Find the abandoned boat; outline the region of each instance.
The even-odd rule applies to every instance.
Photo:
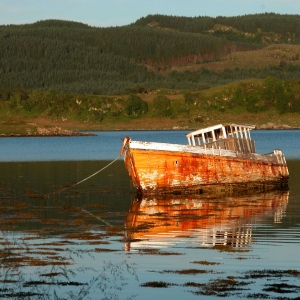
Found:
[[[120,154],[124,156],[125,165],[132,183],[141,195],[191,193],[239,193],[277,189],[287,189],[289,174],[285,158],[281,150],[275,150],[267,154],[256,154],[255,141],[251,139],[250,132],[256,126],[232,124],[219,124],[214,126],[194,131],[186,134],[188,145],[138,141],[132,141],[129,136],[124,138]]]

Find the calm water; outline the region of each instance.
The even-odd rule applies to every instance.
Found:
[[[65,161],[102,160],[112,160],[118,157],[122,138],[129,136],[134,140],[165,142],[187,144],[187,140],[185,135],[189,131],[106,131],[102,132],[95,132],[96,136],[80,137],[48,137],[26,138],[0,138],[0,161],[4,162],[23,161]],[[252,138],[256,140],[257,153],[268,153],[274,149],[280,148],[284,153],[288,159],[296,158],[300,158],[300,130],[294,130],[278,131],[272,130],[251,131]]]
[[[267,153],[276,148],[282,149],[287,158],[290,172],[289,191],[221,198],[189,197],[162,199],[145,199],[137,200],[121,159],[106,168],[109,162],[118,157],[122,137],[129,136],[134,140],[186,143],[185,131],[99,132],[93,137],[25,138],[0,138],[0,232],[0,298],[53,299],[151,299],[158,297],[165,299],[216,299],[222,297],[233,299],[243,298],[266,299],[296,299],[300,294],[300,188],[299,180],[300,160],[300,131],[252,131],[259,153]],[[104,167],[105,169],[94,177],[76,186],[71,186]]]

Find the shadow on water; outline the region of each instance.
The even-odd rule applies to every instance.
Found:
[[[2,163],[0,178],[0,298],[54,299],[127,299],[138,298],[149,299],[147,288],[168,288],[171,297],[188,292],[193,296],[230,296],[263,299],[271,299],[280,295],[298,296],[300,286],[293,281],[300,279],[299,271],[291,269],[270,269],[263,267],[252,270],[253,259],[260,254],[251,254],[259,238],[255,231],[259,230],[275,238],[277,233],[258,228],[259,224],[272,224],[281,230],[298,223],[299,208],[296,200],[300,193],[296,173],[300,162],[291,162],[291,190],[284,192],[277,191],[253,195],[210,198],[203,195],[167,198],[163,199],[153,198],[136,199],[135,191],[131,186],[122,161],[118,161],[99,175],[76,187],[72,185],[105,166],[108,161],[86,161],[82,162],[50,162]],[[225,257],[222,261],[216,259],[216,253]],[[293,217],[288,221],[284,220],[287,213]],[[71,187],[60,193],[54,193],[66,187]],[[139,262],[146,266],[140,269]]]

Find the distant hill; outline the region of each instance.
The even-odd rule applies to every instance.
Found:
[[[111,94],[122,94],[135,89],[162,88],[188,90],[193,89],[202,89],[247,78],[265,78],[271,75],[281,79],[300,79],[300,15],[258,14],[235,17],[197,17],[193,18],[158,15],[150,15],[127,26],[118,27],[98,28],[76,22],[56,20],[40,21],[32,24],[0,26],[0,88],[17,88],[51,90],[68,93]]]
[[[134,25],[139,26],[147,26],[165,29],[170,29],[183,32],[207,34],[218,37],[222,37],[227,40],[232,41],[238,44],[244,42],[248,44],[251,43],[271,43],[275,42],[286,43],[299,43],[300,39],[300,15],[283,15],[272,13],[265,13],[263,14],[248,15],[232,17],[224,17],[220,16],[215,18],[207,17],[182,17],[159,15],[149,15],[136,21]]]

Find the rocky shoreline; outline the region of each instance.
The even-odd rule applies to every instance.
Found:
[[[255,129],[260,130],[287,130],[300,129],[299,127],[295,127],[284,124],[278,124],[269,122],[269,123],[258,125],[257,124]]]
[[[300,128],[300,127],[294,127],[286,124],[282,124],[270,123],[272,122],[264,124],[256,125],[255,126],[255,130],[299,130]],[[187,127],[188,126],[179,127],[181,126],[175,126],[171,129],[174,130],[196,130],[197,128],[192,129]]]
[[[77,137],[84,136],[96,136],[96,134],[86,133],[76,133],[72,134],[50,135],[39,135],[37,134],[33,135],[29,135],[15,134],[11,133],[13,134],[0,134],[0,138],[18,137],[68,137],[79,136]]]
[[[0,134],[0,138],[3,137],[51,137],[86,136],[95,136],[97,135],[90,132],[78,131],[63,129],[60,127],[54,126],[56,127],[43,128],[45,127],[38,127],[35,131],[27,129],[27,134],[15,133],[6,134],[4,133]],[[299,130],[300,128],[287,125],[288,124],[278,124],[269,122],[269,123],[258,125],[257,124],[255,130]],[[175,126],[171,129],[139,129],[142,130],[196,130],[197,128],[194,129],[187,126],[179,127],[181,126]],[[128,130],[134,130],[132,129],[125,129]],[[115,130],[120,130],[119,128]]]
[[[0,134],[0,137],[56,137],[77,136],[95,136],[95,134],[90,133],[86,132],[82,132],[64,129],[60,127],[55,126],[55,127],[46,128],[40,127],[38,127],[36,131],[31,130],[27,128],[27,134],[19,134],[15,133],[5,134]]]

